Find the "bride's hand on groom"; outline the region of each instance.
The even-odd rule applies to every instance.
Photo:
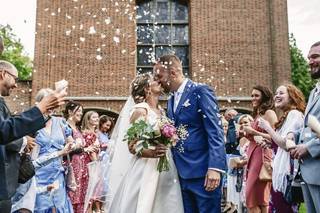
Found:
[[[209,169],[206,176],[204,186],[206,191],[212,191],[218,187],[220,183],[221,176],[220,172],[210,169]]]

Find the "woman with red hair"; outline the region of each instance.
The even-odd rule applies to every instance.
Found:
[[[266,121],[261,119],[259,122],[259,126],[266,131],[272,136],[272,146],[275,153],[273,166],[272,187],[270,209],[273,212],[285,212],[289,213],[293,212],[297,212],[297,206],[293,203],[287,203],[289,202],[283,198],[288,184],[288,176],[292,175],[293,167],[293,162],[288,151],[295,146],[294,139],[294,135],[300,131],[303,126],[304,120],[305,100],[301,91],[293,85],[288,84],[286,85],[282,85],[277,88],[274,98],[275,107],[281,115],[275,126],[276,130],[273,129]]]

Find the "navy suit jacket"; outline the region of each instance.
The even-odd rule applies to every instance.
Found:
[[[21,138],[4,145],[0,145],[0,200],[6,200],[11,198],[14,194],[18,185],[18,178],[20,163],[20,156],[19,152],[23,143],[23,139]],[[0,117],[7,119],[12,117],[10,111],[2,97],[0,97]],[[23,132],[21,129],[18,130]]]
[[[209,168],[225,171],[226,169],[226,155],[225,151],[223,130],[221,124],[218,105],[212,89],[210,89],[207,85],[194,83],[189,79],[185,88],[175,112],[173,111],[174,99],[172,96],[168,101],[168,117],[175,122],[175,126],[186,125],[189,136],[183,141],[179,141],[176,146],[172,149],[174,160],[180,177],[186,179],[201,178],[205,176]]]
[[[24,136],[35,132],[40,129],[42,129],[45,125],[45,121],[42,114],[38,108],[34,107],[22,113],[18,116],[12,117],[6,119],[1,116],[0,117],[0,144],[5,144],[9,143],[14,140],[18,139]]]

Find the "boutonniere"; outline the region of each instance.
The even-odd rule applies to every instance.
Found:
[[[190,102],[190,100],[188,98],[183,104],[184,107],[187,107],[191,105]]]

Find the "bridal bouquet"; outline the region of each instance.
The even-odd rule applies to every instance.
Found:
[[[168,147],[175,146],[178,140],[184,140],[188,137],[188,133],[185,125],[181,125],[180,127],[176,128],[173,123],[169,118],[163,116],[153,125],[146,123],[143,119],[139,119],[131,125],[126,134],[124,140],[125,142],[137,141],[135,145],[135,150],[138,155],[141,154],[144,149],[152,149],[153,145],[162,144]],[[167,171],[170,169],[168,157],[166,154],[165,156],[160,157],[157,168],[158,172]]]

